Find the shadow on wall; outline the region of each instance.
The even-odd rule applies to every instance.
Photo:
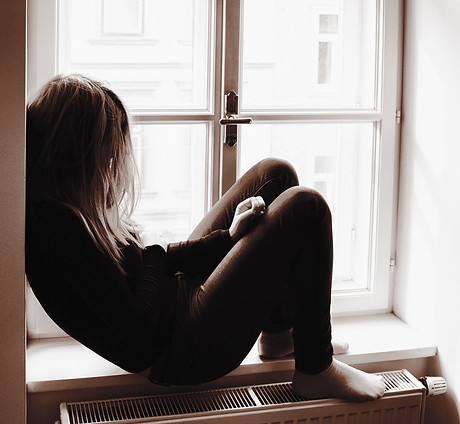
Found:
[[[454,397],[449,389],[449,381],[447,381],[447,385],[448,389],[447,393],[440,396],[431,396],[426,399],[425,415],[424,424],[460,424],[460,418],[455,398]],[[443,376],[443,371],[440,362],[439,354],[437,356],[430,358],[427,368],[427,375],[434,376]]]

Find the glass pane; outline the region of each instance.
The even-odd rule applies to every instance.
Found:
[[[132,0],[128,1],[114,0],[62,0],[60,10],[58,62],[60,73],[74,72],[86,74],[110,83],[112,88],[118,93],[131,109],[192,109],[209,110],[211,64],[212,60],[209,56],[211,39],[212,17],[210,0]]]
[[[102,32],[104,35],[113,34],[136,34],[141,35],[143,28],[142,0],[132,0],[128,1],[124,0],[103,0],[102,9]]]
[[[311,0],[244,0],[242,74],[243,88],[240,93],[242,109],[271,109],[352,108],[374,109],[375,104],[377,41],[377,0],[331,0],[327,1]]]
[[[206,181],[207,165],[207,128],[207,124],[173,125],[158,125],[135,125],[132,129],[132,136],[140,178],[141,192],[141,199],[134,215],[135,221],[146,231],[154,231],[161,235],[169,242],[187,239],[192,230],[204,215],[207,199]]]
[[[239,176],[259,160],[268,157],[276,157],[285,159],[292,163],[298,173],[301,185],[316,189],[325,197],[332,211],[334,240],[334,278],[333,287],[336,292],[345,289],[364,289],[368,287],[368,270],[371,253],[370,252],[372,198],[374,151],[374,129],[372,123],[350,124],[255,124],[241,128],[241,139],[238,144]]]

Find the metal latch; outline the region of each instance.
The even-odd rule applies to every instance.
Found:
[[[239,108],[238,105],[238,95],[233,91],[231,91],[225,95],[225,117],[220,119],[219,124],[225,126],[225,143],[230,147],[234,146],[237,142],[237,138],[238,134],[237,125],[246,124],[252,124],[252,118],[239,118],[238,115]]]

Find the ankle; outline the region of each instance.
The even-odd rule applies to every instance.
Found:
[[[262,332],[257,342],[258,351],[260,356],[271,359],[274,359],[283,357],[293,353],[294,351],[293,333],[293,329],[291,328],[284,331],[272,333]]]
[[[262,332],[257,342],[258,351],[260,356],[271,359],[277,359],[294,353],[293,330],[291,327],[290,329],[278,332]],[[338,355],[346,353],[349,349],[349,344],[345,341],[337,339],[333,339],[331,343],[333,348],[333,354]]]

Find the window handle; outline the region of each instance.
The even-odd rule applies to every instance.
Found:
[[[230,147],[234,146],[237,142],[237,138],[238,134],[237,125],[246,124],[251,124],[253,120],[249,117],[245,118],[238,118],[238,95],[233,91],[231,91],[225,95],[225,116],[219,120],[220,125],[225,126],[225,143]]]
[[[232,115],[225,118],[221,118],[219,121],[219,124],[224,126],[227,125],[234,125],[247,124],[251,124],[252,122],[252,118],[239,118],[236,116]]]

